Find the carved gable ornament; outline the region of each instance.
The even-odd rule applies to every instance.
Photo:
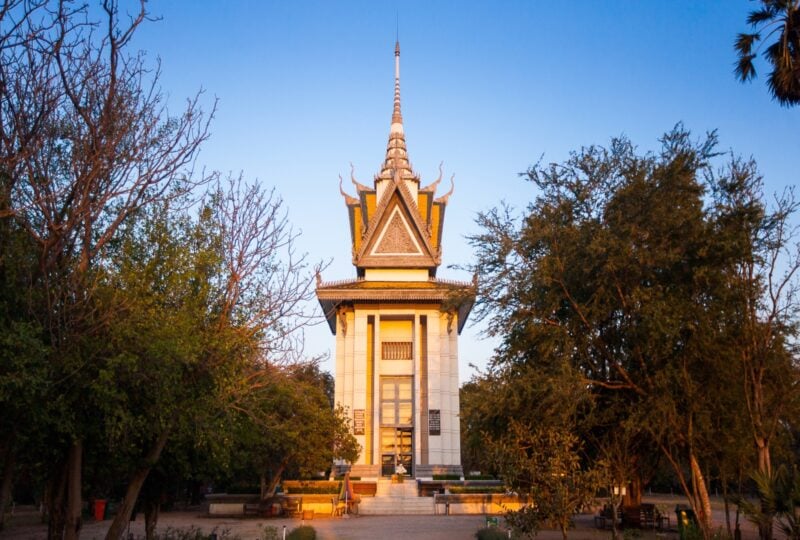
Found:
[[[395,206],[389,219],[386,225],[379,235],[376,241],[375,246],[371,253],[373,255],[422,255],[423,253],[408,223],[400,211],[399,206]]]
[[[408,203],[408,196],[394,184],[384,195],[364,236],[362,247],[354,257],[355,266],[366,268],[435,268],[439,262],[434,254],[426,237],[427,231],[418,216],[416,207]]]

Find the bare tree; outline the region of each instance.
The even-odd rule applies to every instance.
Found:
[[[139,2],[133,15],[122,13],[116,0],[104,0],[98,21],[85,5],[68,1],[20,0],[5,3],[0,15],[0,218],[13,220],[36,243],[38,266],[32,274],[31,285],[44,293],[44,305],[30,306],[47,333],[55,375],[75,383],[87,362],[70,365],[67,372],[57,363],[71,354],[81,356],[74,349],[74,337],[88,332],[85,314],[91,310],[91,269],[125,220],[139,208],[151,202],[184,191],[209,179],[193,174],[192,167],[199,145],[207,138],[210,115],[199,110],[200,93],[191,98],[178,116],[171,115],[159,86],[159,67],[149,68],[142,53],[128,53],[134,32],[148,17],[144,0]],[[50,492],[50,536],[75,538],[80,528],[82,439],[80,427],[72,427],[62,473],[54,476]]]

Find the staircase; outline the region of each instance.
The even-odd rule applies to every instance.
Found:
[[[359,514],[364,515],[434,515],[434,505],[432,497],[419,497],[417,491],[417,482],[413,479],[407,479],[402,483],[392,484],[389,479],[379,479],[375,497],[363,497],[359,505]]]

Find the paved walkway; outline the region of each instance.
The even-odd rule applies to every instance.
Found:
[[[466,540],[475,538],[475,532],[485,525],[485,516],[460,515],[456,516],[365,516],[345,518],[318,518],[305,522],[316,529],[319,540],[371,540],[378,539],[429,540]],[[219,533],[225,531],[244,540],[253,540],[261,538],[264,527],[270,526],[282,531],[284,525],[288,531],[302,524],[300,520],[286,519],[254,519],[209,518],[193,512],[172,512],[160,514],[159,530],[164,531],[167,527],[185,529],[193,526],[208,532],[215,530]],[[37,514],[15,516],[10,527],[0,533],[0,539],[17,540],[37,540],[46,538],[46,526],[39,524]],[[592,514],[576,516],[576,528],[569,531],[569,538],[579,540],[611,539],[611,532],[594,529]],[[82,530],[81,539],[102,540],[111,522],[107,520],[100,523],[88,520]],[[661,533],[640,531],[639,540],[678,539],[677,532]],[[144,521],[141,515],[131,524],[130,531],[137,539],[144,536]],[[541,531],[536,540],[561,540],[561,534],[557,531]],[[714,514],[715,526],[722,526],[725,517],[715,503]],[[744,540],[756,539],[756,534],[747,522],[744,526]],[[669,504],[673,509],[677,497],[659,497],[655,502]]]
[[[460,540],[474,539],[476,531],[485,525],[485,516],[463,516],[365,516],[346,518],[318,518],[304,523],[315,527],[318,540],[374,540],[379,539]],[[285,525],[288,531],[302,524],[300,520],[288,519],[236,519],[208,518],[191,512],[162,513],[159,522],[159,530],[164,531],[167,527],[186,529],[194,525],[208,533],[215,529],[218,534],[228,530],[231,536],[235,535],[244,540],[260,539],[265,526],[275,527],[280,532]],[[13,525],[0,534],[0,538],[11,540],[36,540],[46,538],[46,528],[41,525]],[[591,516],[585,516],[589,521],[580,524],[580,529],[570,531],[570,538],[581,539],[608,539],[611,535],[591,528]],[[99,523],[91,521],[85,523],[80,539],[102,540],[111,522],[107,520]],[[144,520],[140,517],[131,524],[130,531],[135,537],[144,537]],[[553,530],[539,533],[538,540],[560,539],[561,535]]]

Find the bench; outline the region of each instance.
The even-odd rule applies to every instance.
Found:
[[[605,504],[599,514],[594,516],[594,522],[596,528],[603,529],[611,529],[614,524],[614,510],[612,506],[608,504]],[[616,525],[620,526],[620,518],[622,514],[621,508],[618,508],[616,515]]]
[[[627,528],[658,529],[670,528],[669,517],[660,513],[654,504],[650,503],[643,503],[638,506],[625,507],[622,512],[622,525]]]
[[[446,493],[447,488],[451,486],[453,487],[484,488],[495,489],[504,485],[501,480],[469,480],[465,481],[455,480],[417,480],[419,496],[428,497],[438,494],[442,494]]]
[[[517,510],[528,503],[528,498],[516,495],[502,494],[434,494],[434,515],[440,514],[440,506],[444,506],[441,513],[446,516],[452,513],[467,514],[477,513],[490,514],[500,514],[509,510]]]
[[[375,497],[377,490],[377,482],[361,481],[350,481],[353,493],[357,495],[371,497]]]

